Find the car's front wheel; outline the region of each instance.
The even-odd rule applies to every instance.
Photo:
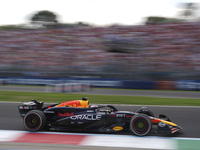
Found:
[[[46,123],[46,117],[44,113],[42,111],[38,110],[33,110],[31,111],[30,111],[25,115],[24,120],[23,122],[26,129],[30,131],[35,131],[42,130],[44,127]]]
[[[140,136],[144,136],[146,135],[151,131],[152,125],[151,119],[149,118],[150,117],[144,114],[135,114],[137,115],[133,116],[130,122],[130,129],[135,135]]]

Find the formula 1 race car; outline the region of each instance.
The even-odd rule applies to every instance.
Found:
[[[164,115],[160,115],[159,118],[155,118],[153,113],[145,107],[143,107],[136,112],[124,111],[118,111],[114,106],[110,105],[89,105],[89,100],[85,97],[80,100],[74,100],[43,107],[43,102],[39,102],[35,100],[28,101],[23,103],[23,105],[18,106],[20,114],[23,119],[23,123],[26,129],[30,131],[36,131],[45,129],[59,131],[67,131],[90,132],[109,132],[126,131],[130,131],[134,134],[138,136],[144,136],[148,134],[151,130],[153,125],[157,125],[157,132],[163,132],[168,134],[172,134],[182,129],[181,127],[170,121],[168,117]]]

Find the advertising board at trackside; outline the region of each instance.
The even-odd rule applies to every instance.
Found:
[[[175,90],[182,90],[199,91],[200,89],[200,80],[185,80],[165,81],[129,81],[116,79],[112,79],[92,78],[43,78],[37,77],[39,78],[33,77],[0,77],[0,83],[12,84],[27,85],[44,85],[55,84],[74,83],[84,83],[88,84],[93,87],[98,87],[113,88],[117,88],[136,89],[156,89]]]
[[[154,82],[152,81],[127,81],[115,79],[111,79],[93,78],[33,78],[7,77],[3,77],[5,78],[0,78],[0,80],[3,80],[6,84],[10,84],[29,85],[42,85],[55,84],[74,83],[84,83],[89,84],[93,87],[99,87],[116,88],[121,88],[140,89],[153,89],[154,87]]]

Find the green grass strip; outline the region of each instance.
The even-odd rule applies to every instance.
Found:
[[[200,99],[192,99],[172,98],[162,98],[152,97],[132,96],[126,96],[106,95],[92,95],[86,94],[88,95],[80,94],[76,94],[56,93],[43,93],[23,92],[4,91],[0,91],[0,101],[15,102],[23,102],[28,101],[32,99],[35,99],[39,101],[49,102],[54,103],[58,103],[71,100],[79,100],[83,97],[87,96],[90,101],[90,103],[97,104],[125,104],[144,105],[161,105],[180,106],[200,106]]]
[[[199,150],[200,148],[200,140],[198,139],[180,139],[177,141],[178,145],[178,150]]]

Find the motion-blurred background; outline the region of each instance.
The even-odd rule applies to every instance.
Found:
[[[28,3],[22,0],[18,0],[15,6],[8,5],[9,1],[1,3],[2,9],[8,13],[1,14],[0,39],[0,76],[3,82],[12,84],[13,77],[18,78],[26,77],[31,78],[77,78],[104,79],[130,81],[141,81],[146,85],[146,81],[159,82],[156,86],[157,89],[178,89],[200,90],[200,26],[199,11],[200,9],[198,1],[193,1],[165,0],[161,2],[157,0],[149,2],[136,2],[119,0],[115,1],[111,0],[105,1],[96,0],[92,1],[86,0],[81,1],[77,0],[73,2],[69,0],[57,2],[58,1],[47,1],[41,2],[37,1]],[[23,21],[19,20],[20,13]],[[141,88],[141,82],[139,87],[133,86],[135,88]],[[143,89],[149,87],[144,85]],[[133,87],[129,84],[129,88]],[[26,12],[28,14],[21,14]],[[155,86],[149,89],[155,88]]]

